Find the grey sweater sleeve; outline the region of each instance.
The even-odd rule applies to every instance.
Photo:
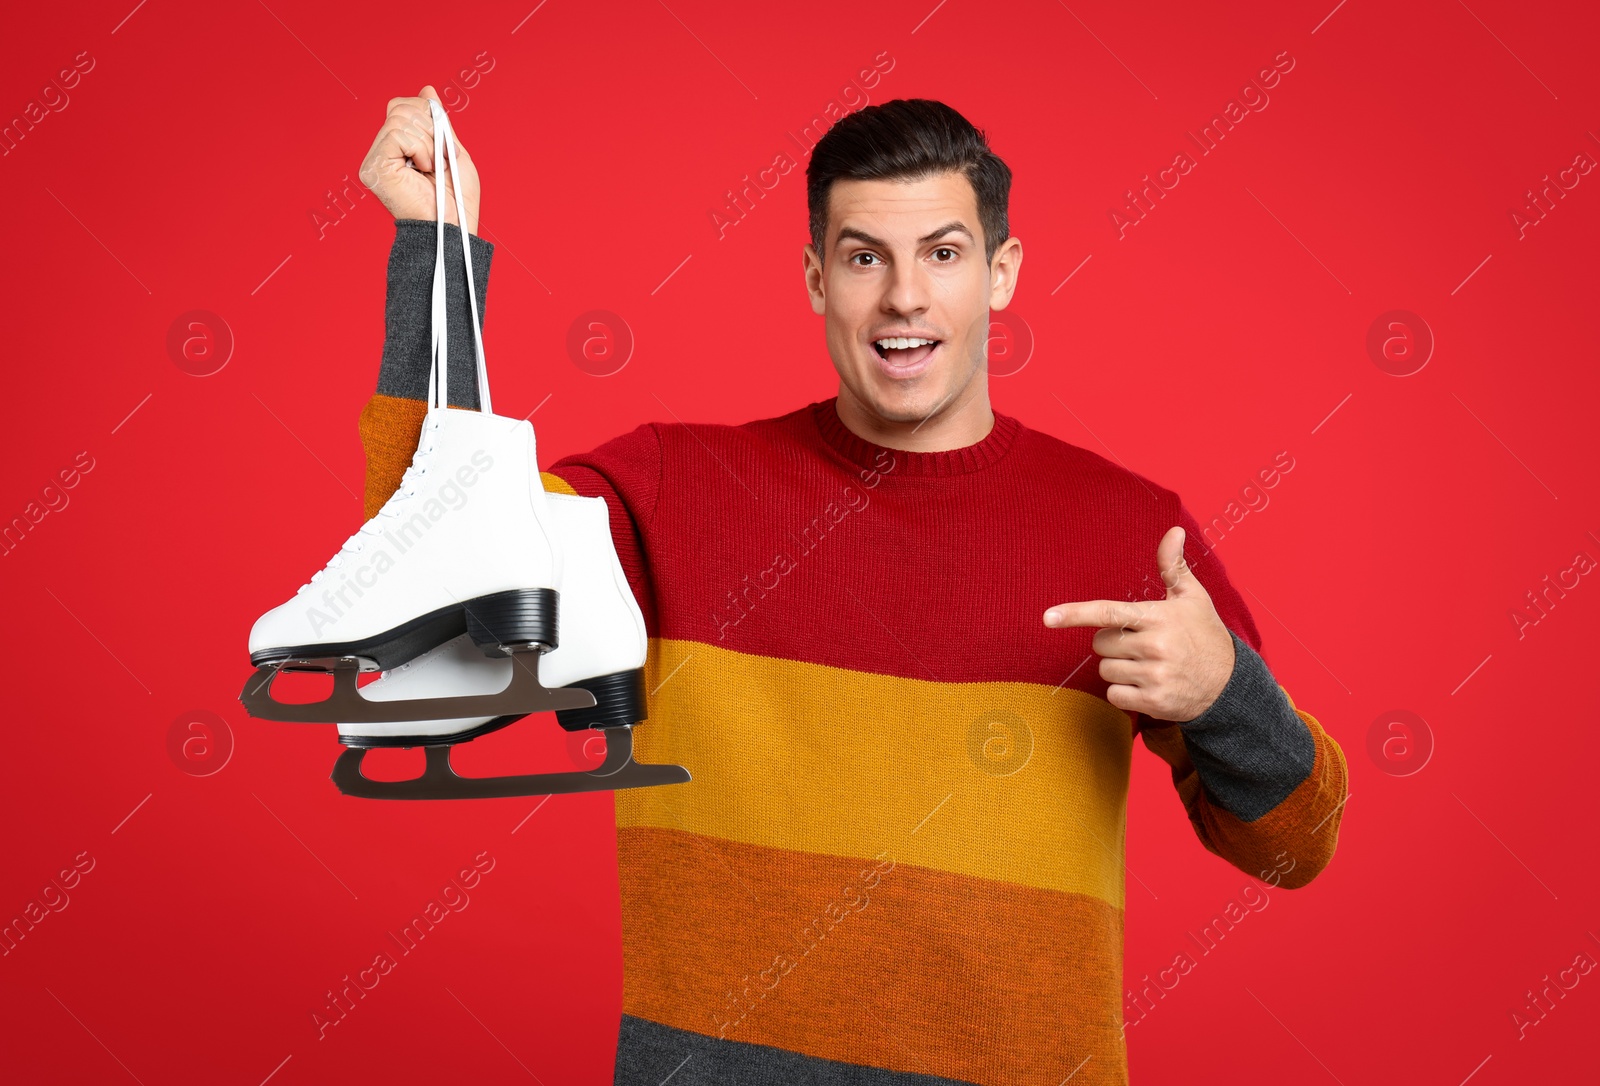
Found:
[[[1310,775],[1315,758],[1315,740],[1260,656],[1231,630],[1237,660],[1229,681],[1215,702],[1196,719],[1179,724],[1194,767],[1206,792],[1219,804],[1245,822],[1255,821],[1273,809]]]
[[[398,220],[388,266],[385,314],[385,337],[376,392],[389,396],[426,401],[432,357],[431,336],[432,288],[436,251],[436,223],[432,220]],[[444,242],[447,316],[449,404],[474,409],[479,407],[476,384],[476,356],[460,228],[446,222]],[[493,246],[475,235],[469,235],[480,324],[483,318]]]

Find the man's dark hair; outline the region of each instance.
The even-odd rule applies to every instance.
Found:
[[[814,147],[806,170],[810,237],[820,256],[825,260],[830,189],[835,180],[920,180],[948,171],[962,172],[974,189],[988,262],[1008,236],[1008,205],[1012,171],[990,150],[984,134],[945,103],[924,99],[897,99],[860,109],[835,123]]]

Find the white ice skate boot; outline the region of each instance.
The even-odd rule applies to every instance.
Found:
[[[676,765],[643,764],[632,761],[632,726],[647,718],[643,667],[648,649],[643,617],[616,556],[605,499],[549,493],[550,524],[563,555],[558,644],[539,660],[540,678],[547,686],[591,691],[597,702],[593,707],[556,710],[557,721],[569,732],[597,727],[606,737],[606,760],[593,770],[485,778],[462,778],[450,766],[450,747],[514,723],[521,715],[443,719],[405,723],[344,723],[339,726],[339,740],[350,748],[338,758],[332,778],[344,794],[383,799],[435,799],[554,794],[651,786],[690,781],[688,770]],[[520,659],[485,657],[462,635],[389,672],[362,691],[374,703],[401,698],[436,699],[477,695],[507,687]],[[368,747],[427,747],[424,775],[409,781],[378,782],[361,775],[361,762]]]
[[[427,413],[416,453],[396,493],[295,596],[256,621],[248,645],[257,670],[240,697],[250,715],[281,721],[416,721],[448,716],[500,716],[594,706],[593,695],[584,690],[553,691],[539,681],[538,656],[556,643],[562,555],[549,530],[550,513],[539,474],[532,424],[492,413],[466,232],[461,233],[474,322],[480,411],[448,410],[448,369],[444,280],[444,188],[440,185],[432,331],[434,354]],[[370,702],[357,690],[356,673],[395,667],[462,634],[482,653],[515,656],[504,686],[461,697]],[[334,692],[320,703],[290,704],[271,697],[270,684],[280,670],[333,672]],[[434,101],[435,163],[444,160],[447,136],[450,170],[455,171],[455,140],[443,109]],[[457,214],[466,221],[462,195],[456,191]]]

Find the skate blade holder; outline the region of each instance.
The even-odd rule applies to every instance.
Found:
[[[546,688],[538,678],[538,661],[545,647],[535,641],[502,646],[499,654],[512,656],[514,664],[510,683],[500,692],[436,698],[381,701],[364,697],[356,686],[360,672],[380,670],[376,661],[362,656],[298,657],[260,666],[245,685],[239,699],[249,715],[262,719],[299,723],[403,722],[475,717],[523,715],[537,712],[595,707],[594,694],[581,688]],[[305,703],[285,703],[271,696],[271,684],[280,671],[331,673],[334,687],[326,699]]]
[[[632,725],[593,728],[606,737],[606,755],[601,765],[589,771],[570,771],[485,778],[461,777],[450,764],[451,745],[425,746],[425,769],[421,776],[405,781],[374,781],[360,771],[367,748],[347,748],[337,759],[331,778],[343,794],[370,799],[416,800],[469,799],[565,794],[658,786],[691,781],[688,770],[679,765],[635,762],[632,757]]]

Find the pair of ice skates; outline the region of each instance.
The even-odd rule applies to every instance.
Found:
[[[647,717],[643,673],[647,644],[643,618],[615,553],[605,499],[549,493],[542,489],[531,423],[492,414],[467,236],[461,231],[474,326],[480,411],[449,410],[442,183],[437,189],[438,235],[432,304],[433,363],[427,412],[417,451],[396,493],[292,599],[261,616],[249,636],[251,662],[257,668],[240,697],[251,716],[289,722],[336,722],[343,751],[331,777],[344,794],[386,799],[438,799],[551,794],[662,785],[691,779],[683,767],[633,762],[632,727]],[[540,711],[553,711],[568,732],[596,728],[606,736],[606,759],[594,770],[483,778],[462,778],[450,767],[450,748]],[[426,747],[425,773],[409,781],[376,782],[361,773],[362,758],[371,747]],[[299,704],[273,698],[271,684],[280,671],[330,672],[334,691],[322,701]],[[454,174],[456,144],[445,111],[433,101],[436,171],[447,158]],[[376,670],[384,675],[358,689],[357,674]],[[467,221],[460,189],[455,195],[459,221]]]

